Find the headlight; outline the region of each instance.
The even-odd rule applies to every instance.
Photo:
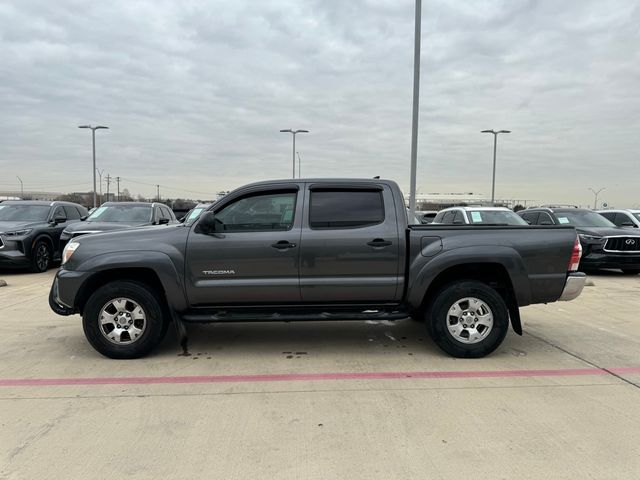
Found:
[[[4,232],[5,237],[6,236],[23,236],[27,235],[32,232],[32,229],[24,229],[20,230]]]
[[[80,245],[79,243],[75,242],[69,242],[65,247],[63,251],[62,258],[62,265],[64,265],[71,257]]]
[[[579,237],[582,239],[589,241],[602,241],[603,239],[603,237],[591,235],[581,234],[579,234]]]

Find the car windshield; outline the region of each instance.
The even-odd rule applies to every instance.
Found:
[[[469,211],[467,212],[469,220],[471,224],[496,224],[519,225],[529,225],[522,218],[515,213],[510,211],[492,210],[479,210],[475,211]]]
[[[10,204],[0,204],[0,221],[46,221],[49,213],[50,207],[46,205]]]
[[[556,216],[560,224],[571,225],[578,227],[615,227],[615,225],[600,214],[586,210],[577,210],[575,211],[568,211],[556,212]]]
[[[205,209],[207,207],[195,207],[197,208],[193,208],[190,212],[189,211],[184,222],[186,224],[190,224],[196,220]]]
[[[151,206],[145,205],[110,205],[108,206],[102,206],[95,210],[87,219],[87,221],[112,222],[138,222],[142,223],[151,221],[152,217],[152,210]]]

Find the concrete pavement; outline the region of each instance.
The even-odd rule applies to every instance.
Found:
[[[0,289],[0,479],[68,478],[183,478],[356,479],[563,478],[632,479],[640,475],[640,327],[636,312],[640,310],[640,278],[608,273],[592,276],[594,284],[577,301],[523,308],[526,335],[509,334],[503,346],[488,359],[456,360],[441,353],[426,336],[421,325],[411,321],[209,325],[190,327],[190,357],[183,356],[172,331],[157,353],[138,361],[115,361],[102,358],[85,342],[79,317],[58,317],[48,309],[47,295],[54,271],[43,274],[2,273],[9,286]],[[47,379],[58,379],[58,385],[47,385]]]

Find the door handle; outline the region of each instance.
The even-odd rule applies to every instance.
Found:
[[[378,247],[383,247],[392,245],[392,241],[387,241],[383,239],[378,238],[371,241],[366,244],[375,248]]]
[[[285,240],[281,240],[283,241],[278,241],[278,242],[271,245],[272,247],[277,249],[279,250],[283,250],[292,248],[296,247],[296,244]]]

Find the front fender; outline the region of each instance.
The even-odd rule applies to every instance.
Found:
[[[91,277],[114,270],[137,269],[152,270],[157,276],[163,287],[169,306],[179,311],[186,309],[187,304],[183,279],[171,258],[166,253],[155,251],[123,251],[119,252],[110,252],[90,257],[78,264],[74,269],[92,273]]]

